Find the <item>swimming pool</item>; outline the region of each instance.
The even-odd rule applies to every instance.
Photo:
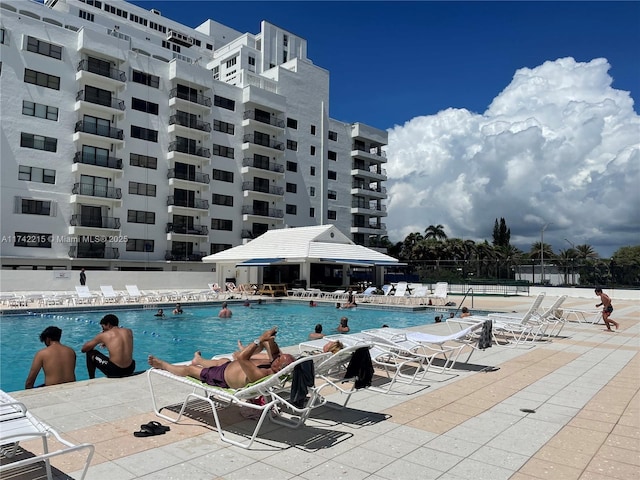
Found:
[[[316,324],[321,322],[325,334],[335,333],[341,316],[347,316],[352,333],[385,325],[402,328],[433,323],[435,314],[442,314],[432,311],[409,311],[374,309],[360,307],[352,310],[338,310],[332,305],[322,305],[312,308],[305,304],[283,302],[272,304],[252,305],[250,309],[239,304],[231,305],[233,317],[229,319],[220,319],[216,316],[220,306],[195,307],[185,306],[183,315],[172,315],[169,308],[165,320],[154,317],[156,310],[119,310],[114,312],[120,320],[120,326],[131,328],[134,333],[134,356],[137,371],[147,370],[147,355],[152,354],[170,362],[178,362],[190,360],[196,350],[201,350],[204,357],[231,352],[237,350],[237,341],[250,342],[271,326],[279,325],[277,340],[280,346],[295,345],[305,340]],[[77,381],[88,379],[84,355],[80,351],[82,344],[101,332],[100,320],[107,312],[68,312],[64,313],[5,316],[0,319],[0,389],[9,392],[23,389],[34,354],[45,345],[39,342],[39,334],[49,325],[55,325],[62,329],[62,343],[72,347],[77,353],[76,372]],[[41,371],[35,385],[43,384],[44,376]],[[104,375],[98,371],[97,378]]]

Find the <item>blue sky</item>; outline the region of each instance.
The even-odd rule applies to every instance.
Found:
[[[479,2],[287,1],[148,1],[133,1],[144,9],[158,8],[164,16],[193,27],[209,18],[242,32],[258,33],[263,18],[308,40],[308,58],[330,72],[330,117],[345,122],[361,122],[389,131],[387,158],[388,192],[386,225],[390,241],[402,241],[409,233],[423,232],[427,226],[442,224],[448,236],[490,242],[495,219],[505,218],[511,232],[511,243],[526,252],[540,239],[542,227],[548,224],[543,237],[556,253],[573,245],[589,244],[602,256],[609,256],[622,246],[640,244],[640,118],[637,98],[640,91],[640,2]]]
[[[640,2],[483,2],[287,1],[149,1],[132,1],[145,9],[156,8],[166,17],[193,27],[210,18],[242,32],[258,33],[263,18],[308,40],[308,57],[316,64],[329,70],[331,74],[330,113],[333,118],[347,122],[359,121],[384,129],[400,125],[416,116],[433,114],[449,107],[464,108],[481,114],[510,81],[518,68],[538,66],[545,61],[570,56],[581,62],[600,57],[608,58],[614,88],[629,91],[637,98],[640,80]]]

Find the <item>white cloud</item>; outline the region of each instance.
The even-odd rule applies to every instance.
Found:
[[[447,109],[434,115],[417,117],[389,130],[388,161],[388,217],[386,221],[390,239],[395,242],[432,224],[442,224],[448,236],[491,241],[494,219],[504,217],[512,234],[512,242],[525,251],[539,239],[542,225],[552,222],[545,232],[544,241],[553,245],[555,251],[570,247],[565,238],[576,244],[590,243],[602,256],[607,256],[620,246],[640,244],[640,117],[633,111],[633,100],[628,92],[612,88],[607,59],[577,62],[572,58],[562,58],[531,69],[523,68],[516,72],[511,83],[497,96],[484,114],[476,114],[463,109]]]

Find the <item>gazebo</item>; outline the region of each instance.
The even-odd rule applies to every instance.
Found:
[[[375,285],[383,284],[384,267],[401,265],[397,259],[377,251],[354,243],[333,225],[315,226],[270,230],[248,243],[204,257],[202,262],[215,264],[216,282],[222,285],[227,282],[259,284],[266,283],[286,284],[291,287],[325,287],[329,288],[350,285],[354,276],[360,279],[365,277]]]

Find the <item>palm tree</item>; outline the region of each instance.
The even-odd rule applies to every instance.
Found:
[[[420,243],[424,238],[420,232],[416,232],[408,235],[405,239],[402,246],[401,253],[401,258],[406,259],[410,259],[412,255],[412,251],[416,245]]]
[[[434,239],[439,241],[442,240],[446,240],[447,238],[443,225],[439,224],[435,226],[433,225],[428,226],[425,230],[425,239]]]
[[[595,259],[599,257],[598,253],[593,249],[593,247],[587,244],[577,245],[575,248],[577,254],[576,258],[583,260]]]

